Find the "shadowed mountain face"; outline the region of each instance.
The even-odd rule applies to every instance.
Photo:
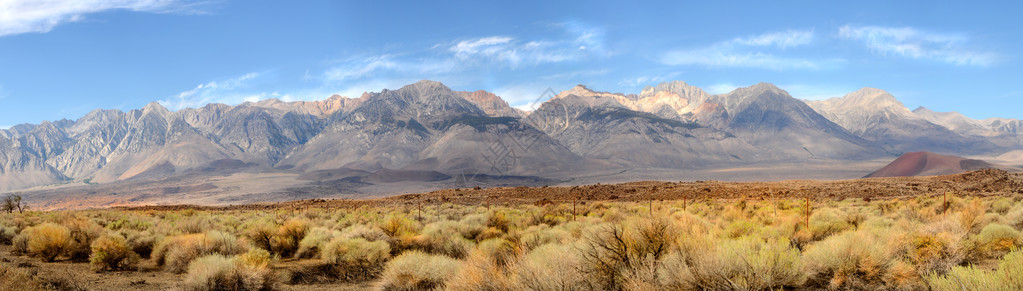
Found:
[[[890,95],[875,89],[865,89],[829,101],[800,101],[771,84],[763,83],[715,96],[680,81],[664,83],[635,94],[597,92],[580,85],[556,95],[531,113],[515,109],[495,94],[483,91],[454,91],[438,82],[422,81],[394,90],[366,93],[358,99],[336,96],[320,101],[285,102],[274,99],[234,106],[214,104],[172,112],[156,103],[132,111],[96,110],[79,119],[20,125],[0,131],[0,192],[69,181],[105,183],[129,180],[159,181],[191,173],[244,171],[301,173],[327,177],[312,180],[330,182],[335,173],[353,173],[351,183],[434,182],[467,173],[489,178],[542,176],[546,179],[560,179],[639,168],[692,169],[794,161],[871,159],[917,148],[945,152],[988,152],[1016,146],[1018,121],[1001,119],[974,120],[959,116],[925,111],[910,112]]]

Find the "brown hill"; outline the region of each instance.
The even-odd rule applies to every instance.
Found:
[[[927,176],[957,174],[963,172],[996,167],[984,161],[953,156],[942,155],[928,152],[911,152],[902,155],[898,158],[884,167],[866,176],[866,178],[881,177]]]

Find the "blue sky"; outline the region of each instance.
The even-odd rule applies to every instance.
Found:
[[[601,91],[637,93],[645,86],[679,79],[717,94],[760,82],[772,82],[798,98],[817,99],[840,96],[865,86],[889,91],[911,108],[922,105],[937,111],[958,111],[974,118],[1000,117],[1023,118],[1023,90],[1019,85],[1023,72],[1023,19],[1017,15],[1021,5],[1009,1],[978,4],[893,1],[836,3],[829,1],[682,2],[563,2],[475,1],[434,3],[430,1],[262,1],[90,0],[68,1],[0,0],[0,127],[65,118],[76,119],[96,108],[131,110],[156,100],[172,109],[200,106],[211,101],[232,104],[258,99],[321,100],[335,93],[356,98],[363,92],[397,87],[423,79],[438,80],[457,90],[487,90],[497,93],[515,106],[526,107],[549,87],[559,92],[579,83]]]

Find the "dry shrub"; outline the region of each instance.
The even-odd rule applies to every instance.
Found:
[[[547,225],[538,225],[536,226],[531,226],[519,234],[519,243],[525,251],[532,250],[546,244],[559,244],[567,242],[572,238],[572,235],[567,231],[559,227],[551,227]]]
[[[380,277],[379,288],[383,290],[439,290],[444,288],[446,282],[458,272],[460,265],[459,261],[443,255],[433,255],[414,250],[403,253],[389,262]]]
[[[321,227],[313,227],[308,233],[299,243],[299,246],[295,256],[297,258],[314,258],[319,257],[322,249],[328,242],[336,237],[342,236],[340,232]]]
[[[906,235],[905,239],[894,243],[897,247],[901,247],[905,257],[916,266],[917,273],[921,276],[936,272],[943,273],[947,271],[952,267],[961,264],[966,258],[966,251],[962,243],[965,236],[965,230],[961,228],[960,224],[950,219],[945,219],[927,225],[918,231]]]
[[[256,247],[266,250],[274,254],[273,246],[277,236],[277,227],[269,222],[257,222],[248,226],[248,228],[244,231],[244,235],[248,240],[252,244]]]
[[[181,273],[185,271],[191,261],[199,257],[213,254],[232,255],[243,253],[247,249],[243,241],[237,239],[232,235],[217,231],[213,231],[203,234],[190,234],[168,237],[160,241],[154,249],[151,259],[158,266],[164,266],[167,271],[175,273]]]
[[[58,256],[67,252],[72,247],[71,232],[67,227],[52,223],[46,223],[25,229],[19,236],[24,236],[25,246],[27,253],[38,257],[46,262],[52,262]]]
[[[125,238],[129,247],[134,252],[142,258],[149,259],[157,241],[158,241],[162,238],[155,235],[150,232],[141,232],[128,229],[122,229],[120,232]]]
[[[680,251],[666,255],[660,267],[652,260],[647,260],[648,270],[629,277],[651,286],[658,286],[663,289],[748,290],[763,290],[799,286],[804,282],[799,251],[789,245],[787,240],[771,240],[765,241],[756,237],[744,237],[736,240],[714,241],[703,241],[700,247],[688,247]]]
[[[321,257],[328,264],[332,265],[340,278],[345,282],[366,280],[374,277],[380,272],[386,260],[390,258],[390,247],[385,241],[368,241],[362,238],[336,238],[325,245]]]
[[[496,228],[502,232],[506,233],[510,230],[512,226],[512,222],[503,212],[495,211],[488,218],[486,222],[486,226]]]
[[[514,243],[505,239],[489,239],[483,241],[477,246],[476,251],[482,256],[489,259],[498,266],[503,268],[513,264],[518,258],[521,253],[521,249]]]
[[[447,283],[445,289],[450,290],[518,290],[523,289],[509,274],[506,268],[496,262],[492,257],[481,250],[477,249],[471,253],[466,262],[464,262],[457,272]]]
[[[927,277],[927,282],[931,290],[1023,290],[1023,263],[1023,250],[1014,250],[1002,258],[999,262],[997,271],[988,271],[970,266],[957,266],[952,268],[947,274],[943,275],[933,274]]]
[[[390,240],[391,237],[384,231],[380,228],[368,226],[361,224],[355,224],[344,229],[341,236],[345,238],[360,238],[364,239],[368,241],[382,241],[386,242]]]
[[[825,208],[812,214],[810,218],[810,232],[812,236],[812,241],[817,241],[853,228],[855,227],[848,222],[846,214],[836,209],[830,208]]]
[[[181,219],[174,223],[175,229],[178,233],[185,234],[190,234],[203,233],[212,229],[214,229],[214,224],[204,217],[191,216],[187,218]]]
[[[66,252],[69,258],[74,261],[83,262],[88,261],[90,256],[92,241],[105,232],[103,227],[89,220],[78,218],[73,219],[69,219],[64,225],[69,229],[71,236],[70,244]]]
[[[189,264],[188,270],[184,284],[184,290],[272,290],[275,282],[272,269],[273,259],[268,251],[260,249],[251,249],[248,253],[232,258],[217,254],[210,255],[199,258]]]
[[[128,270],[136,267],[140,259],[139,255],[130,249],[125,238],[119,234],[113,233],[106,233],[94,241],[91,246],[92,252],[90,259],[90,263],[94,271],[99,272],[110,270]]]
[[[631,221],[624,226],[617,224],[607,224],[594,227],[587,232],[578,248],[582,264],[580,271],[588,277],[590,282],[594,284],[594,288],[603,289],[621,289],[628,273],[641,267],[647,261],[657,261],[674,249],[681,232],[673,221],[664,216],[652,219],[639,219]]]
[[[527,254],[514,270],[517,279],[522,287],[529,290],[573,290],[586,289],[588,285],[581,273],[577,271],[581,263],[580,259],[575,253],[575,249],[570,246],[557,244],[545,244],[536,248]]]
[[[968,231],[972,231],[976,227],[978,226],[978,223],[982,218],[986,211],[986,209],[983,204],[981,200],[974,198],[970,203],[965,205],[962,210],[958,214],[962,227]]]
[[[414,234],[419,229],[418,224],[413,220],[403,216],[391,216],[381,224],[380,229],[387,235],[393,238],[397,238],[406,235]]]
[[[454,258],[464,258],[473,247],[473,243],[461,235],[459,223],[454,221],[443,221],[441,222],[431,223],[424,227],[422,234],[415,237],[413,248],[435,254],[442,254]]]
[[[305,220],[292,219],[287,221],[277,229],[277,234],[272,241],[273,247],[273,252],[282,256],[283,257],[291,257],[297,251],[299,242],[304,238],[309,229],[309,222]]]
[[[605,224],[596,226],[588,230],[577,248],[581,262],[579,270],[587,279],[588,283],[592,284],[594,289],[615,290],[621,289],[625,279],[624,271],[634,267],[633,263],[636,258],[632,254],[632,250],[624,227],[619,224]]]
[[[1001,256],[1012,249],[1023,245],[1023,236],[1018,230],[1006,225],[993,223],[984,227],[978,235],[974,238],[975,245],[974,249],[977,257],[986,258],[996,258]]]
[[[16,268],[8,264],[0,264],[0,290],[11,291],[26,291],[45,290],[50,289],[39,280],[39,278],[36,278],[34,272],[31,273],[25,270]]]
[[[862,230],[854,232],[846,232],[809,245],[804,254],[803,259],[808,277],[808,287],[825,287],[833,289],[873,289],[880,288],[883,284],[882,280],[892,261],[892,252],[880,242],[888,241],[890,237]]]

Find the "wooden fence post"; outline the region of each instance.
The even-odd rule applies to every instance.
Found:
[[[809,224],[810,218],[810,214],[811,214],[809,198],[807,196],[806,201],[806,225],[808,232],[810,229],[810,222]]]

